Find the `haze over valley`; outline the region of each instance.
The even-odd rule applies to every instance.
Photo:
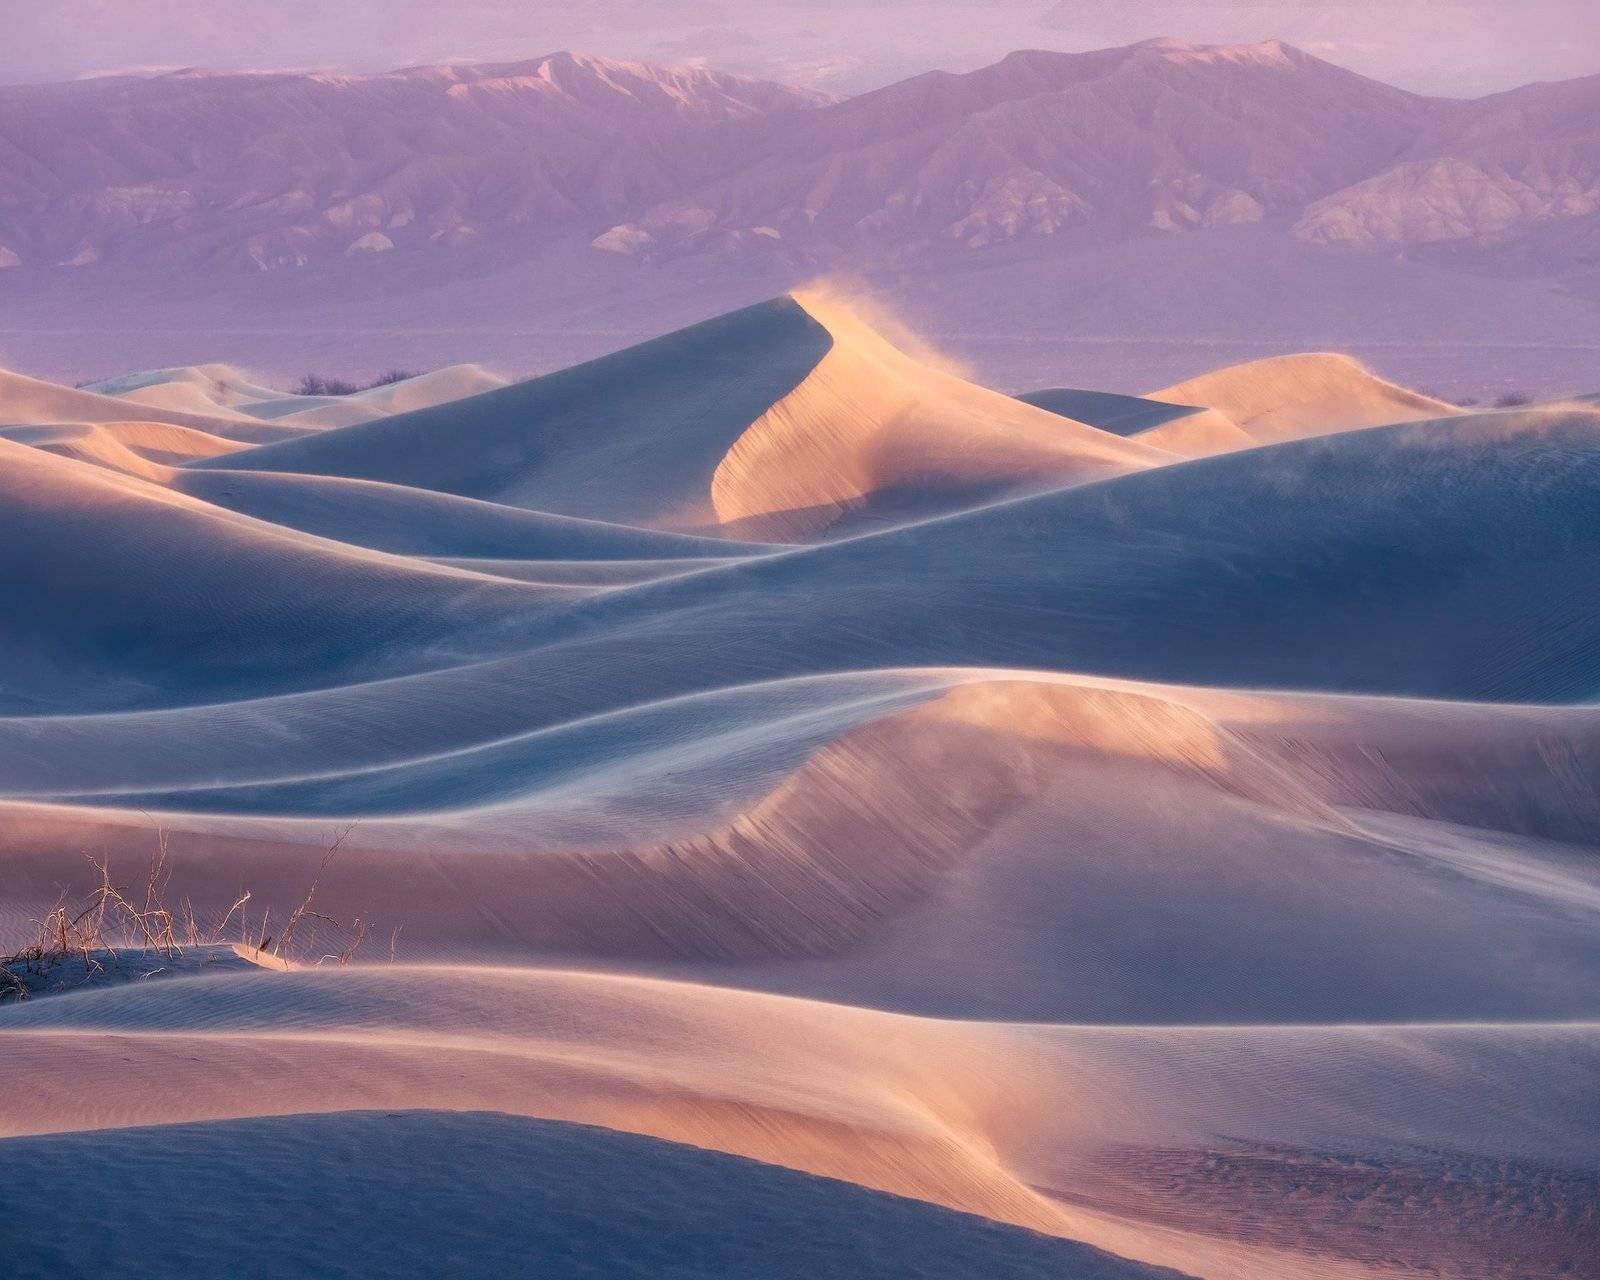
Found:
[[[558,54],[521,63],[423,67],[377,75],[182,72],[0,89],[0,285],[9,301],[0,350],[6,364],[70,382],[192,361],[196,348],[284,381],[329,361],[344,375],[482,361],[515,375],[549,370],[832,274],[860,281],[987,381],[1011,391],[1062,380],[1131,391],[1251,357],[1325,348],[1353,351],[1390,375],[1460,398],[1583,393],[1600,339],[1600,290],[1595,274],[1600,202],[1600,76],[1526,87],[1473,100],[1428,98],[1364,78],[1277,41],[1217,48],[1160,39],[1091,53],[1021,52],[963,76],[934,72],[848,98],[721,73]]]
[[[283,8],[306,54],[274,71],[286,32],[264,21],[252,56],[211,6],[49,0],[16,18],[26,46],[0,101],[0,1052],[0,1272],[6,1280],[501,1277],[1201,1280],[1600,1280],[1600,78],[1508,77],[1574,60],[1549,34],[1566,0],[1530,5],[1520,47],[1490,58],[1504,18],[1461,0],[1450,38],[1374,5],[932,4],[913,26],[903,5],[607,3],[547,21],[685,55],[673,65],[566,53],[524,58],[505,5],[469,0],[453,11]],[[1279,41],[1218,42],[1262,8],[1371,68],[1438,53],[1404,88]],[[1218,35],[1087,47],[1155,9]],[[147,30],[219,56],[220,70],[148,65]],[[1023,22],[1067,47],[978,58]],[[913,52],[958,48],[959,69],[900,75]]]

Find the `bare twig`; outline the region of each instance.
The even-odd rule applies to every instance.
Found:
[[[201,929],[191,900],[185,896],[175,911],[166,904],[172,874],[167,833],[158,829],[158,847],[145,876],[142,894],[131,893],[115,883],[108,858],[88,858],[98,880],[85,902],[73,911],[62,898],[39,922],[34,941],[8,955],[0,955],[0,1001],[26,999],[30,990],[27,975],[37,975],[69,959],[81,961],[86,977],[105,972],[101,959],[118,960],[117,946],[140,946],[172,960],[183,956],[186,948],[218,944],[237,916],[242,939],[257,952],[292,960],[296,930],[308,919],[321,920],[337,931],[340,923],[314,906],[322,878],[353,829],[353,824],[340,830],[327,848],[307,894],[275,936],[269,931],[270,910],[264,911],[258,928],[252,930],[247,915],[252,893],[241,891],[214,929]],[[369,922],[357,917],[348,942],[320,959],[347,966],[368,935]],[[394,958],[399,929],[390,935],[390,959]]]

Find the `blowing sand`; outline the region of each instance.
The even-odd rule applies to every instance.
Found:
[[[8,376],[0,472],[0,951],[25,946],[54,907],[93,895],[103,865],[136,901],[159,850],[158,890],[210,944],[135,937],[110,966],[80,955],[0,1007],[0,1047],[15,1088],[0,1092],[0,1253],[15,1276],[547,1274],[1338,1278],[1593,1276],[1600,1251],[1600,710],[1600,411],[1582,403],[1467,415],[1322,354],[1234,367],[1141,399],[1063,390],[1010,400],[888,341],[836,297],[808,293],[746,310],[558,374],[508,386],[470,367],[299,409],[225,365],[154,371],[75,392]]]

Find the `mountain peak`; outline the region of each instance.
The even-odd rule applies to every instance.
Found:
[[[1296,47],[1276,38],[1250,43],[1209,45],[1192,43],[1169,37],[1159,37],[1136,44],[1133,49],[1158,53],[1170,61],[1183,63],[1256,65],[1277,67],[1304,66],[1319,61]]]

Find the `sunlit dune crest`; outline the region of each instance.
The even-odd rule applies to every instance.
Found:
[[[516,383],[466,364],[346,395],[284,393],[221,363],[133,373],[78,390],[0,374],[0,953],[0,1039],[20,1088],[0,1092],[0,1182],[51,1190],[0,1226],[28,1274],[45,1272],[65,1222],[54,1188],[100,1186],[94,1264],[136,1270],[155,1217],[106,1184],[105,1167],[204,1206],[150,1274],[204,1274],[244,1187],[337,1188],[344,1217],[275,1215],[260,1238],[314,1274],[317,1242],[368,1255],[351,1221],[381,1219],[449,1147],[458,1173],[396,1236],[406,1270],[444,1274],[515,1229],[530,1258],[584,1255],[649,1275],[669,1242],[695,1274],[972,1274],[1333,1280],[1586,1275],[1600,1239],[1600,862],[1600,408],[1581,400],[1469,413],[1324,352],[1233,365],[1140,397],[1062,386],[1011,398],[972,380],[836,286],[755,305],[584,364]],[[498,1164],[496,1204],[457,1194],[475,1160]],[[578,1193],[594,1177],[604,1213],[590,1226]],[[544,91],[473,79],[472,93]]]

